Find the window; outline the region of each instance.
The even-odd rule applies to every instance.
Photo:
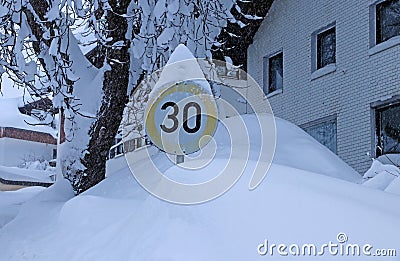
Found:
[[[378,44],[388,40],[393,37],[400,35],[400,0],[392,0],[390,1],[385,1],[376,5],[375,7],[376,21],[376,44]]]
[[[283,88],[283,53],[281,52],[277,54],[276,55],[264,57],[264,72],[263,89],[265,94],[269,94],[278,90],[282,90]]]
[[[329,64],[333,64],[336,63],[336,32],[335,27],[333,27],[329,29],[318,34],[317,35],[317,70],[324,67]]]
[[[391,153],[400,153],[400,103],[399,103],[381,108],[377,109],[375,114],[376,128],[376,156]]]
[[[336,22],[334,22],[312,33],[311,38],[311,80],[313,80],[336,71]]]
[[[328,117],[330,118],[325,118],[303,125],[302,127],[307,133],[319,142],[336,154],[337,154],[337,122],[336,117]]]

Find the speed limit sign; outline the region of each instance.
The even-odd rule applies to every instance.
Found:
[[[199,150],[209,142],[215,131],[217,126],[217,106],[213,96],[210,92],[208,82],[204,81],[186,81],[176,83],[168,87],[157,90],[152,94],[147,106],[145,113],[145,126],[147,135],[156,146],[167,153],[178,155],[187,155],[195,152]]]

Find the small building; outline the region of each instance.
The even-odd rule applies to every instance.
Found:
[[[264,99],[268,99],[276,116],[286,119],[300,126],[359,172],[364,173],[371,164],[370,156],[374,157],[390,153],[400,153],[400,0],[339,0],[335,1],[325,0],[275,0],[253,39],[253,44],[249,45],[247,66],[248,72],[264,89]]]
[[[52,123],[52,119],[48,119],[54,115],[46,115],[41,107],[45,104],[52,101],[41,100],[25,104],[21,98],[0,98],[0,166],[14,167],[19,166],[25,162],[30,161],[50,161],[56,158],[57,152],[57,132],[54,126],[43,125],[45,123]]]

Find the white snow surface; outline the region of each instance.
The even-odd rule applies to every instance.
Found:
[[[399,159],[399,155],[384,155],[375,160],[374,158],[370,168],[363,176],[364,180],[363,185],[369,187],[385,191],[391,193],[400,195],[400,168],[393,164],[398,164]]]
[[[285,120],[275,117],[276,128],[277,137],[275,153],[273,162],[278,164],[325,175],[353,182],[360,183],[361,181],[361,176],[353,169],[330,150],[318,142],[304,131],[295,125]],[[254,140],[257,136],[251,133],[250,136]]]
[[[320,174],[356,183],[361,183],[361,176],[333,153],[297,126],[285,120],[275,117],[276,131],[277,135],[276,146],[273,161],[274,163],[292,168]],[[192,175],[188,175],[187,170],[173,166],[171,162],[167,161],[165,156],[161,152],[154,161],[158,161],[158,169],[165,169],[164,175],[179,182],[190,183],[197,183],[204,182],[213,178],[217,175],[222,172],[229,160],[231,149],[231,143],[226,128],[219,124],[214,137],[217,146],[215,159],[208,164],[204,169],[192,170]],[[252,165],[259,159],[261,140],[261,136],[266,140],[267,133],[261,133],[256,116],[254,115],[242,115],[247,130],[235,128],[239,117],[234,117],[230,118],[225,122],[231,131],[241,132],[242,137],[246,137],[247,132],[250,142],[250,147],[248,159],[250,163],[245,169],[249,172],[253,169]],[[236,146],[240,146],[243,154],[243,160],[246,154],[246,146],[240,143],[245,142],[245,138],[241,142],[236,142]],[[213,145],[210,143],[203,149],[206,151],[212,151],[211,149],[206,150]],[[259,114],[260,119],[270,116],[267,114]],[[196,153],[190,156],[196,156]],[[190,161],[183,163],[184,165]]]
[[[169,65],[174,63],[179,62],[186,60],[190,60],[195,59],[195,58],[191,51],[183,44],[179,44],[174,50],[171,55],[166,65]]]
[[[37,119],[27,115],[21,113],[18,109],[19,106],[23,106],[23,100],[21,96],[16,98],[0,98],[0,127],[10,127],[40,132],[51,134],[53,137],[57,137],[57,131],[49,126],[47,125],[39,125],[44,124]]]
[[[151,196],[135,180],[127,167],[81,195],[74,197],[66,181],[61,181],[37,194],[31,193],[29,197],[15,192],[16,197],[11,197],[9,193],[0,193],[1,213],[9,213],[0,217],[4,225],[0,230],[0,260],[203,260],[277,260],[280,256],[259,256],[256,247],[266,239],[272,244],[312,244],[320,245],[336,241],[337,233],[346,233],[350,244],[371,244],[374,248],[398,248],[400,242],[398,222],[400,218],[400,196],[370,188],[326,175],[336,173],[337,177],[355,180],[354,171],[327,149],[290,123],[277,118],[277,148],[274,161],[265,179],[257,189],[249,192],[248,183],[251,177],[252,162],[232,189],[217,199],[203,204],[187,206],[170,204]],[[334,257],[327,254],[317,260],[370,260],[366,256]],[[281,259],[298,260],[310,260],[309,256],[294,256],[290,255]],[[211,164],[200,171],[209,173],[214,170]],[[247,127],[251,125],[253,120],[250,116],[245,119]],[[15,207],[16,202],[25,202],[17,211]],[[169,172],[177,171],[179,167],[171,166]],[[399,260],[387,256],[384,260]],[[256,135],[257,130],[252,130],[251,135]]]
[[[13,191],[1,192],[0,190],[0,228],[2,227],[14,218],[18,213],[20,208],[25,202],[29,200],[35,195],[46,188],[42,187],[27,187],[29,188],[24,188],[17,191]]]
[[[52,183],[50,176],[54,174],[54,172],[50,171],[43,170],[23,169],[25,168],[12,167],[0,166],[0,178],[11,181],[20,181],[39,182]]]

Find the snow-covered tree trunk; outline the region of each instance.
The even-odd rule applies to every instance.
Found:
[[[106,16],[107,22],[106,29],[109,33],[107,35],[111,40],[105,47],[100,49],[105,57],[105,62],[110,66],[109,70],[105,72],[102,89],[104,94],[96,120],[91,127],[89,132],[90,136],[87,152],[82,160],[85,170],[78,172],[79,180],[76,185],[76,189],[78,193],[86,190],[99,182],[105,178],[106,159],[110,148],[113,144],[116,135],[121,121],[124,108],[127,101],[127,91],[129,80],[130,57],[128,52],[129,46],[129,42],[125,37],[128,27],[127,20],[124,15],[127,11],[130,1],[126,0],[109,0],[108,2],[112,10],[108,10]]]

